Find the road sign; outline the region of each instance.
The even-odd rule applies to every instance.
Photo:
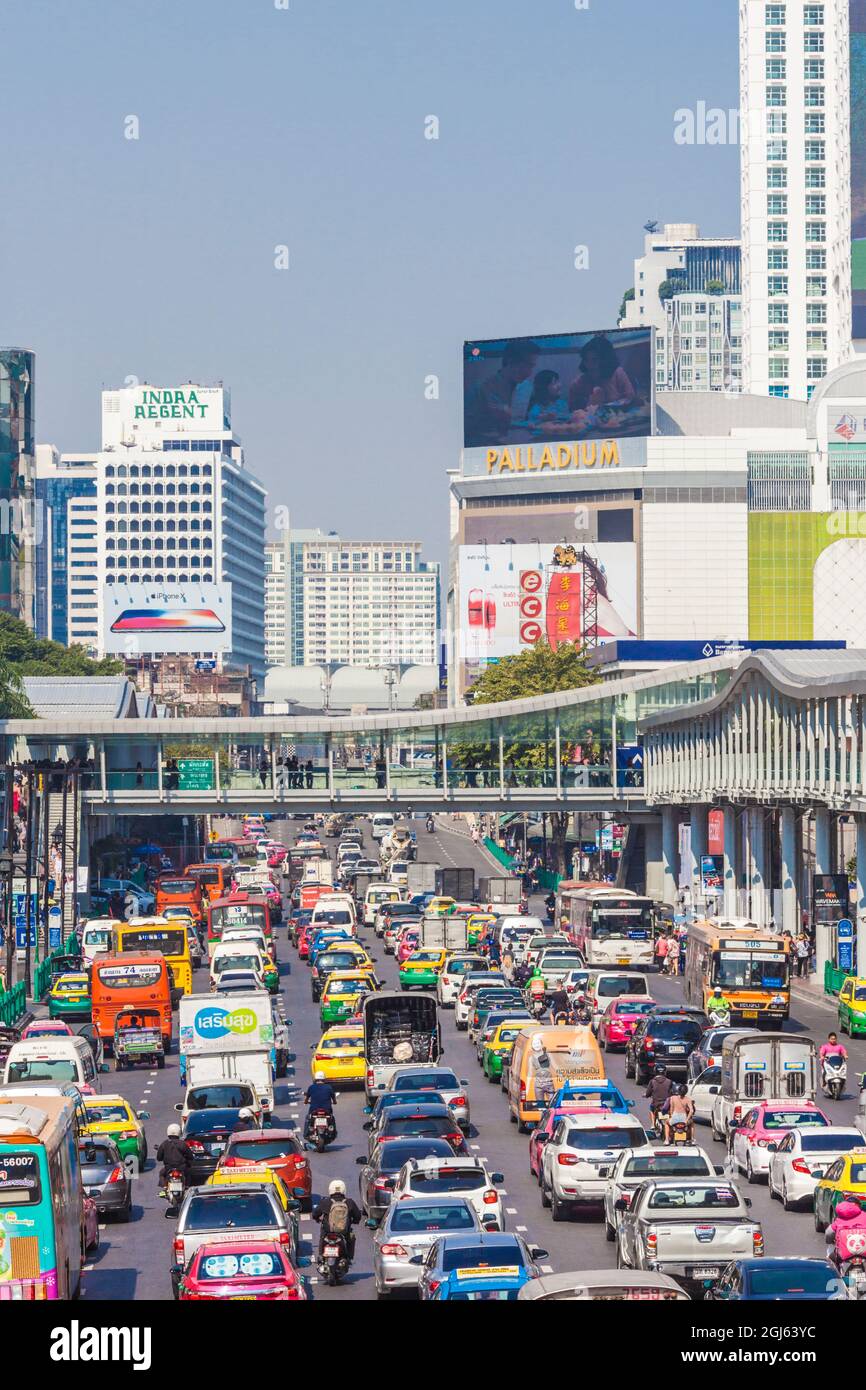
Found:
[[[837,924],[837,965],[838,969],[849,973],[853,971],[854,935],[854,924],[849,918],[843,918]]]
[[[17,948],[21,950],[26,948],[27,943],[26,934],[26,920],[22,920],[20,924],[16,921],[15,936],[16,944]],[[34,919],[31,923],[30,940],[31,949],[36,947],[36,924]]]
[[[179,780],[178,789],[182,791],[210,791],[214,789],[214,761],[210,759],[178,759]]]

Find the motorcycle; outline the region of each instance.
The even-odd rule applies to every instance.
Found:
[[[164,1187],[159,1194],[168,1204],[165,1214],[166,1219],[171,1219],[177,1212],[181,1204],[185,1188],[185,1179],[182,1170],[173,1169],[167,1173]]]
[[[315,1148],[318,1153],[323,1153],[329,1143],[333,1142],[336,1136],[336,1127],[333,1116],[330,1112],[323,1110],[315,1110],[312,1115],[309,1124],[309,1141]]]
[[[340,1233],[329,1233],[323,1239],[318,1268],[321,1276],[332,1287],[336,1286],[348,1272],[350,1265],[346,1237]]]
[[[840,1054],[827,1054],[822,1060],[822,1084],[825,1096],[835,1101],[841,1098],[845,1082],[847,1078],[847,1060]]]
[[[546,1001],[543,995],[536,995],[531,998],[529,1007],[532,1014],[535,1018],[540,1018],[547,1009]]]
[[[685,1145],[690,1142],[689,1135],[689,1124],[685,1121],[679,1120],[671,1123],[670,1128],[670,1143],[673,1145]]]
[[[856,1301],[866,1300],[866,1260],[861,1255],[842,1262],[840,1269],[840,1275],[847,1289],[849,1299]]]
[[[729,1010],[723,1009],[715,1009],[709,1016],[710,1024],[716,1027],[725,1027],[730,1026],[731,1020],[731,1015]]]
[[[428,833],[433,833],[435,829],[435,824],[432,816],[428,816],[425,823],[426,825],[426,829]]]

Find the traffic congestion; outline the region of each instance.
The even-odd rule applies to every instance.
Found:
[[[505,872],[462,818],[379,815],[213,819],[208,840],[188,863],[163,861],[129,917],[83,921],[34,1017],[2,1036],[0,1299],[317,1300],[499,1301],[556,1300],[854,1300],[866,1297],[866,1064],[866,982],[853,978],[830,1004],[795,987],[789,938],[736,919],[690,922],[677,937],[652,899],[597,880],[565,881],[545,897],[527,876]]]

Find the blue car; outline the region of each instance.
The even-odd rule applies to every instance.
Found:
[[[553,1108],[581,1102],[584,1098],[591,1097],[594,1106],[606,1109],[615,1114],[627,1114],[634,1105],[634,1101],[625,1098],[616,1086],[609,1081],[566,1082],[557,1092],[552,1103]]]
[[[342,931],[338,932],[333,928],[325,928],[315,934],[311,941],[308,956],[308,962],[311,967],[315,964],[318,957],[324,950],[342,940],[351,940],[351,933]]]
[[[513,1301],[517,1299],[519,1289],[526,1283],[531,1282],[532,1277],[526,1270],[516,1266],[503,1266],[486,1272],[475,1268],[454,1270],[445,1276],[435,1293],[428,1295],[431,1301]]]
[[[730,1263],[705,1297],[712,1301],[827,1301],[845,1299],[849,1296],[835,1268],[829,1261],[818,1258],[761,1257],[741,1259]]]
[[[435,1241],[425,1257],[417,1257],[418,1263],[423,1265],[419,1286],[419,1296],[423,1300],[455,1299],[461,1291],[468,1292],[478,1283],[490,1294],[497,1290],[516,1295],[522,1284],[542,1273],[537,1261],[547,1257],[548,1252],[540,1247],[528,1245],[521,1235],[503,1232],[444,1236]]]

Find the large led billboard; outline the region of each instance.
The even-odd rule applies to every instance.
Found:
[[[652,328],[609,330],[468,342],[464,342],[464,448],[493,452],[534,445],[535,468],[557,468],[557,445],[650,436],[653,422]]]
[[[520,652],[544,638],[551,644],[599,642],[637,634],[637,548],[635,544],[555,545],[530,544],[463,546],[458,551],[458,653],[463,662],[480,666]]]
[[[198,583],[165,585],[139,584],[107,584],[103,590],[103,626],[102,649],[105,653],[132,655],[221,653],[230,651],[232,646],[231,585],[226,583]]]
[[[866,0],[850,0],[849,13],[851,182],[852,324],[852,338],[866,340]]]

